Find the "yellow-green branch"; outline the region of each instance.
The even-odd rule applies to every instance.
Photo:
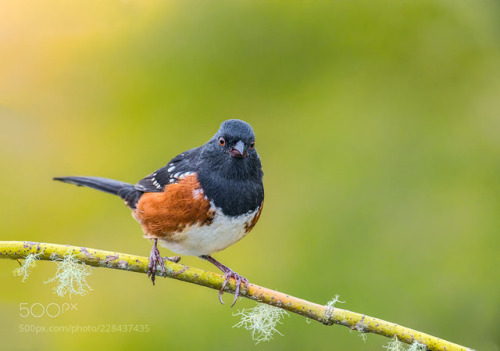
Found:
[[[365,333],[372,333],[391,338],[397,337],[399,341],[410,344],[417,342],[425,345],[428,350],[471,350],[467,348],[412,329],[366,315],[335,307],[320,305],[260,286],[251,283],[247,291],[242,292],[241,296],[295,313],[328,325],[337,324]],[[31,254],[39,254],[38,259],[43,260],[52,260],[63,257],[70,251],[76,259],[90,266],[118,269],[142,273],[146,273],[149,262],[147,258],[138,256],[82,247],[45,243],[22,241],[0,241],[0,258],[22,259]],[[167,277],[219,290],[224,280],[221,275],[167,261],[166,265]],[[230,293],[234,293],[235,285],[234,280],[231,280],[224,290]],[[159,269],[156,274],[162,275]]]

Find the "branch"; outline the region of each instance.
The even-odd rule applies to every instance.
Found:
[[[248,290],[241,292],[240,296],[286,310],[320,322],[326,325],[338,324],[363,333],[372,333],[391,338],[397,337],[399,341],[411,344],[416,341],[425,345],[428,350],[470,350],[470,349],[418,331],[376,318],[331,306],[324,306],[250,283]],[[0,241],[0,258],[23,259],[30,254],[39,254],[38,259],[43,260],[52,260],[63,257],[69,250],[75,258],[89,266],[110,268],[142,273],[146,273],[149,262],[147,258],[133,255],[66,245],[21,241]],[[219,290],[222,286],[224,279],[221,275],[167,261],[165,261],[167,277]],[[235,281],[231,280],[224,290],[230,293],[234,293]],[[156,274],[162,276],[161,270],[157,270]]]

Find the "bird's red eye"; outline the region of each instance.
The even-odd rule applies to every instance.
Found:
[[[219,144],[222,146],[226,145],[225,144],[225,139],[222,137],[220,137],[219,140]]]
[[[255,142],[251,142],[250,145],[250,149],[254,149],[255,145]]]

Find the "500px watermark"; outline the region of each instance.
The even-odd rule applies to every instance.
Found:
[[[19,309],[20,317],[24,318],[31,317],[39,318],[45,316],[53,318],[57,317],[69,311],[77,311],[78,309],[76,303],[61,303],[63,304],[53,303],[45,304],[39,303],[35,303],[31,304],[27,303],[19,303]]]
[[[24,333],[33,333],[37,334],[46,333],[69,333],[73,334],[78,333],[145,333],[150,332],[150,324],[108,324],[86,325],[52,325],[48,326],[44,325],[28,324],[19,324],[19,332]]]

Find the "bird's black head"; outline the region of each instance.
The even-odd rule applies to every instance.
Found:
[[[247,123],[243,121],[235,119],[225,121],[221,124],[220,128],[214,137],[217,141],[220,147],[220,151],[225,153],[232,157],[241,159],[249,156],[252,152],[256,154],[255,149],[255,136],[252,127]]]
[[[198,172],[198,179],[206,195],[227,215],[237,216],[254,210],[263,203],[264,192],[262,180],[263,176],[260,159],[255,148],[255,136],[250,124],[240,120],[232,119],[223,122],[215,135],[205,144],[201,148]]]
[[[223,175],[229,178],[236,177],[253,177],[262,178],[261,164],[260,159],[255,148],[255,135],[251,126],[246,122],[236,119],[231,119],[223,122],[215,135],[205,145],[205,149],[203,153],[203,158],[210,164],[212,169],[216,169]]]

